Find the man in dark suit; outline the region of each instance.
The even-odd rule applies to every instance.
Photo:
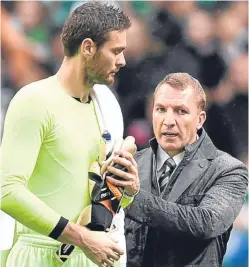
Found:
[[[202,126],[206,118],[205,108],[206,102],[205,94],[199,82],[186,73],[174,73],[168,75],[157,87],[154,94],[153,121],[153,126],[155,137],[150,143],[150,147],[138,152],[135,156],[135,162],[131,155],[120,152],[120,157],[115,158],[116,163],[122,164],[128,169],[128,173],[109,167],[111,172],[124,178],[129,183],[136,182],[138,177],[140,178],[141,189],[136,195],[132,204],[127,212],[126,225],[126,234],[128,254],[128,267],[215,267],[221,266],[232,227],[234,221],[242,207],[247,190],[248,180],[248,172],[244,164],[228,154],[217,149],[214,145]],[[124,182],[108,178],[114,185],[123,185]]]

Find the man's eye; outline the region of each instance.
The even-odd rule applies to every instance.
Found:
[[[180,115],[186,114],[187,112],[185,110],[181,109],[179,109],[178,112]]]
[[[156,109],[156,111],[161,112],[165,111],[164,110],[163,108],[159,107]]]

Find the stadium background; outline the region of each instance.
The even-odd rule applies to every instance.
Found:
[[[208,118],[204,126],[217,147],[240,159],[248,165],[248,2],[237,1],[233,2],[217,1],[190,1],[186,2],[178,1],[173,2],[165,1],[109,1],[123,9],[131,18],[133,24],[128,36],[128,46],[126,52],[127,65],[119,71],[115,83],[111,88],[118,98],[124,115],[125,127],[125,134],[135,136],[139,149],[145,147],[152,136],[151,122],[152,94],[157,83],[167,74],[171,72],[188,72],[200,81],[207,93],[208,103],[207,112]],[[3,127],[4,118],[9,102],[14,95],[23,85],[48,76],[56,72],[63,58],[63,51],[60,40],[60,31],[68,13],[83,2],[75,1],[62,1],[58,2],[46,1],[1,1],[1,122]],[[248,267],[248,236],[247,215],[248,199],[234,225],[225,260],[224,267]]]

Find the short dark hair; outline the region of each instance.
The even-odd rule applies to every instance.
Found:
[[[130,20],[120,9],[108,4],[103,4],[96,2],[88,2],[83,4],[76,8],[68,18],[63,27],[61,37],[64,49],[65,55],[69,57],[74,56],[77,52],[81,44],[84,39],[89,38],[93,40],[96,44],[98,49],[108,38],[109,32],[114,31],[121,31],[130,28],[131,24]]]
[[[197,99],[197,103],[199,108],[204,111],[206,108],[206,95],[204,90],[198,80],[194,78],[190,75],[188,73],[184,73],[178,72],[180,73],[172,73],[167,75],[157,86],[154,93],[154,96],[161,85],[165,84],[165,83],[176,89],[184,90],[189,86],[191,87],[196,95]]]

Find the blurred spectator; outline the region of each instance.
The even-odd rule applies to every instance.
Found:
[[[48,40],[49,42],[49,33],[48,22],[45,18],[46,10],[43,5],[39,2],[32,1],[28,2],[20,1],[15,4],[14,8],[14,12],[15,16],[12,16],[12,23],[16,29],[22,31],[26,36],[35,46],[36,52],[40,54],[40,60],[46,60],[48,59],[47,55],[49,51],[47,47],[49,45]]]
[[[37,55],[33,45],[28,39],[21,31],[14,28],[11,17],[7,10],[1,5],[1,36],[2,44],[1,48],[2,52],[1,65],[2,69],[1,76],[2,83],[1,94],[1,126],[3,126],[3,122],[8,105],[16,90],[28,83],[46,77],[48,74],[44,69],[40,67],[37,61]],[[1,133],[2,136],[2,130]]]
[[[216,46],[213,38],[214,36],[214,25],[212,16],[206,12],[202,11],[195,11],[190,15],[183,28],[183,41],[174,48],[171,52],[167,61],[168,67],[168,72],[175,72],[179,71],[191,73],[190,74],[195,77],[198,77],[202,85],[208,88],[215,88],[224,74],[225,70],[224,62],[219,56],[216,51]]]
[[[63,46],[61,40],[61,27],[58,27],[53,29],[52,34],[53,38],[51,40],[51,48],[50,46],[51,52],[51,56],[53,59],[52,61],[48,61],[48,63],[47,64],[51,71],[51,73],[55,73],[58,69],[61,64],[62,60],[63,60],[64,54]]]
[[[243,54],[233,61],[229,69],[229,79],[232,85],[234,92],[234,96],[225,106],[225,110],[227,118],[231,124],[233,137],[236,149],[236,157],[243,161],[248,158],[248,54]]]
[[[35,46],[30,41],[27,37],[24,32],[19,29],[17,29],[13,26],[12,19],[9,13],[2,6],[1,11],[2,14],[1,19],[2,29],[1,33],[2,45],[1,49],[3,50],[3,59],[5,60],[9,78],[11,80],[14,87],[19,88],[24,85],[34,80],[42,78],[48,76],[45,70],[39,66],[39,53],[35,50]]]
[[[216,147],[217,147],[221,150],[226,152],[232,155],[232,156],[236,156],[235,147],[234,141],[232,133],[232,127],[226,115],[225,111],[223,107],[217,103],[213,102],[214,103],[209,103],[207,110],[207,118],[204,124],[204,128],[205,128]]]
[[[223,58],[228,66],[231,62],[233,60],[241,54],[247,51],[248,41],[248,27],[245,22],[248,18],[248,12],[247,14],[248,6],[248,2],[240,2],[231,6],[228,10],[223,11],[216,16],[216,36],[218,40],[220,45],[220,49],[218,50],[220,54]],[[240,13],[236,12],[235,10],[239,11]]]

